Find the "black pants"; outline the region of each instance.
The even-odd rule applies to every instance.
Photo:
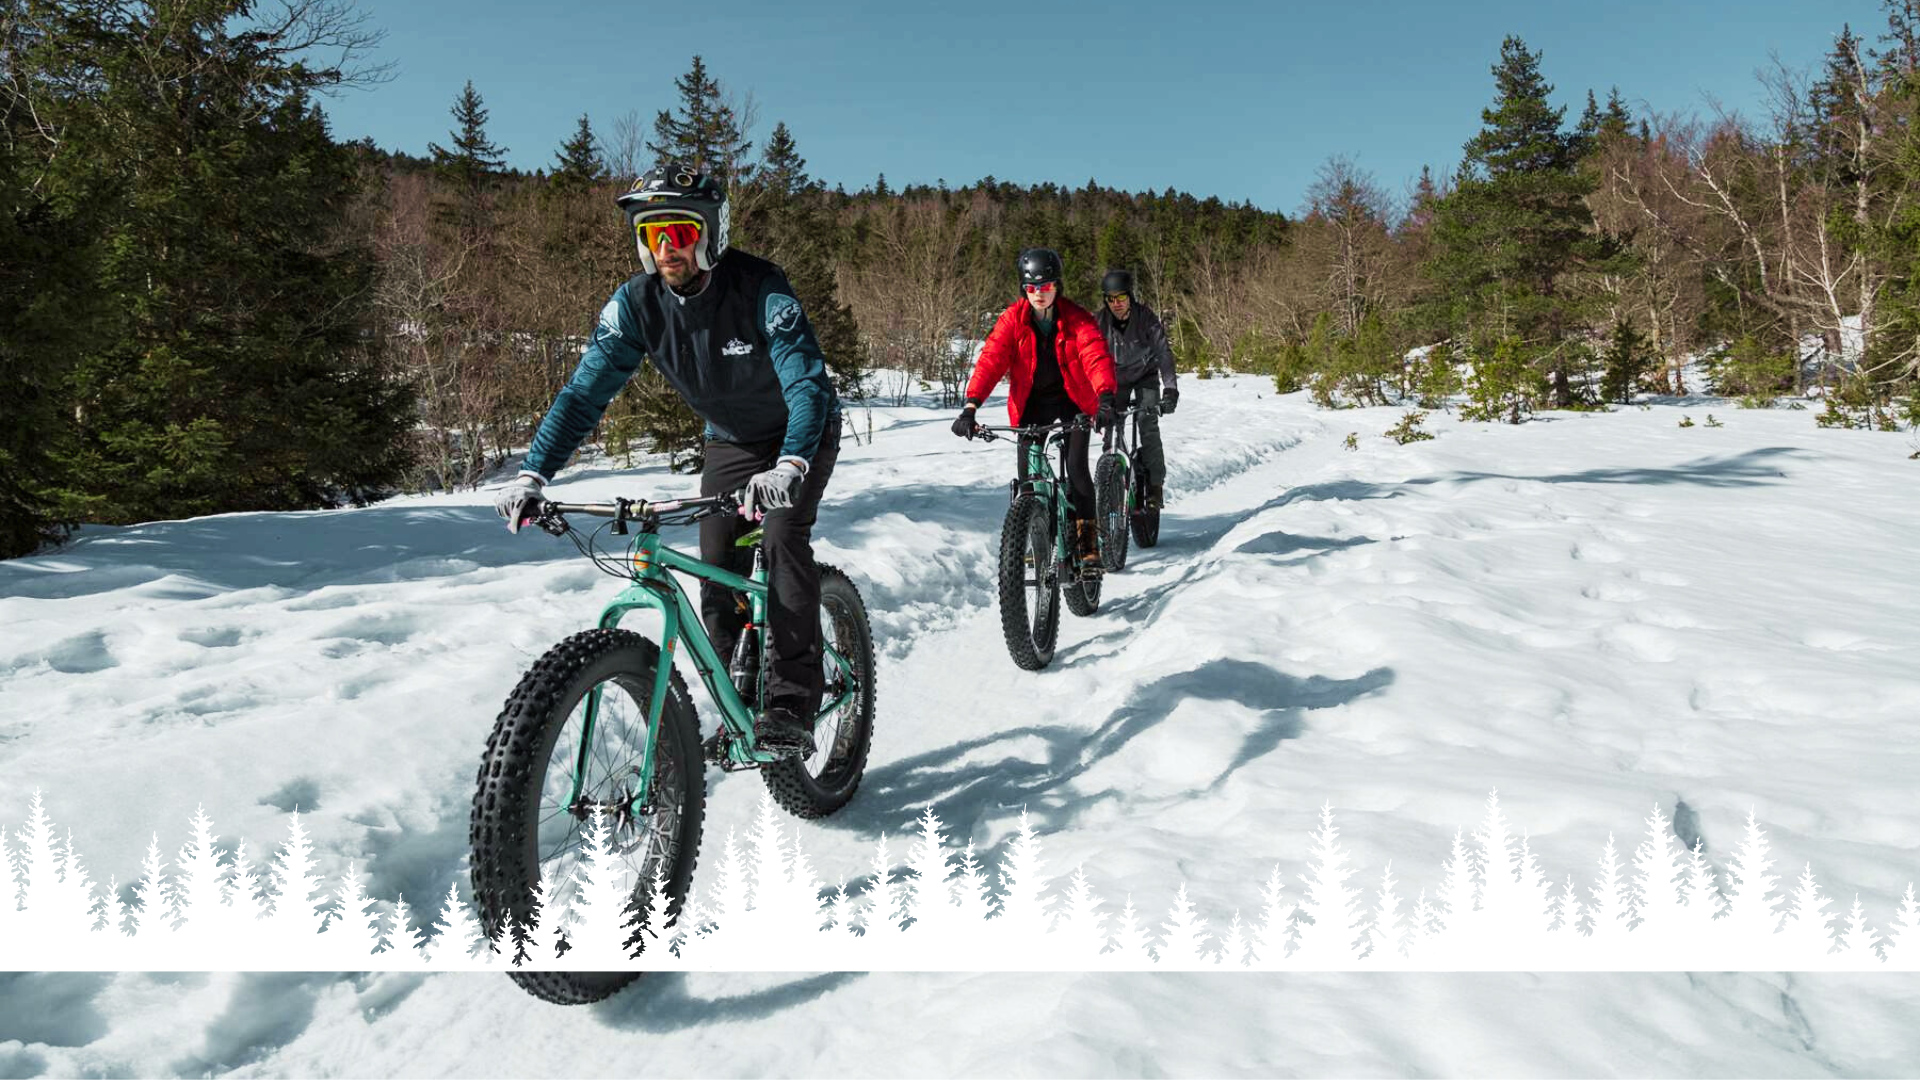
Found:
[[[1145,375],[1130,383],[1123,383],[1117,397],[1123,405],[1130,402],[1139,408],[1135,418],[1139,430],[1141,446],[1141,460],[1137,463],[1151,486],[1164,484],[1165,462],[1159,424],[1159,405],[1162,398],[1158,371],[1150,371]]]
[[[836,461],[841,431],[838,419],[831,419],[793,507],[769,512],[762,523],[769,582],[768,616],[772,653],[767,691],[768,707],[785,707],[808,721],[817,712],[824,688],[823,651],[819,618],[820,585],[810,540],[818,508]],[[749,444],[707,442],[701,484],[702,496],[740,490],[754,474],[776,465],[782,440]],[[701,608],[705,627],[723,663],[729,661],[745,620],[733,591],[710,581],[701,583]],[[733,546],[736,539],[754,526],[736,515],[704,519],[700,526],[701,559],[745,575],[751,571],[751,551]]]
[[[1069,484],[1069,508],[1071,516],[1077,519],[1091,519],[1094,515],[1094,501],[1093,483],[1088,461],[1090,433],[1084,429],[1069,434],[1065,450],[1065,467]],[[1071,400],[1063,394],[1044,398],[1031,398],[1026,404],[1021,420],[1022,426],[1046,424],[1061,420],[1070,420],[1084,415]],[[1022,436],[1018,457],[1019,479],[1028,480],[1027,447],[1038,440]]]

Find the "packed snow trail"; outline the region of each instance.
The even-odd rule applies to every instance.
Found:
[[[1592,855],[1659,805],[1721,862],[1751,807],[1768,829],[1779,874],[1815,863],[1828,896],[1861,899],[1879,922],[1920,869],[1919,741],[1911,539],[1920,523],[1903,436],[1816,430],[1807,413],[1722,411],[1725,428],[1676,427],[1700,402],[1594,415],[1552,414],[1518,429],[1428,418],[1437,440],[1400,447],[1382,438],[1398,410],[1319,411],[1254,379],[1190,380],[1181,411],[1165,422],[1172,472],[1160,546],[1134,552],[1092,618],[1064,616],[1054,665],[1021,673],[1006,656],[993,599],[995,555],[1013,452],[952,439],[941,409],[875,409],[871,444],[847,443],[821,515],[817,550],[861,583],[881,646],[880,709],[866,785],[844,813],[802,829],[822,876],[864,874],[878,832],[901,833],[928,803],[993,866],[1024,806],[1044,830],[1046,870],[1060,880],[1080,864],[1114,906],[1129,895],[1155,929],[1182,880],[1216,933],[1278,863],[1295,889],[1318,808],[1331,801],[1364,889],[1390,860],[1405,897],[1434,886],[1454,830],[1476,826],[1491,788],[1554,880],[1590,881]],[[116,979],[51,975],[16,978],[14,992],[65,994],[89,1022],[17,1021],[0,1038],[28,1071],[213,1071],[250,1061],[258,1074],[827,1073],[1888,1073],[1920,1062],[1910,978],[1495,977],[697,976],[656,978],[592,1010],[552,1010],[495,977]],[[130,877],[152,831],[175,842],[197,804],[256,852],[278,841],[298,805],[327,864],[363,861],[375,897],[431,898],[460,876],[474,760],[510,684],[549,645],[591,622],[616,585],[550,537],[506,535],[478,492],[331,513],[238,515],[93,531],[65,553],[0,565],[0,822],[19,822],[35,786],[101,876]],[[565,498],[688,493],[694,478],[588,461],[560,478]],[[710,773],[709,850],[757,811],[758,777]],[[1558,1018],[1513,1031],[1523,1006]]]

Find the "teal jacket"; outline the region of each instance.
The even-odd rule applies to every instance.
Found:
[[[783,271],[775,264],[735,249],[724,254],[699,295],[680,298],[656,275],[639,275],[622,284],[601,312],[590,343],[567,386],[559,394],[536,433],[522,468],[550,481],[599,422],[613,398],[648,359],[706,424],[707,439],[732,443],[780,442],[779,456],[812,461],[824,437],[836,426],[840,407],[815,335]]]

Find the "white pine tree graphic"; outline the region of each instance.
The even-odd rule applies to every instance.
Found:
[[[1744,941],[1770,940],[1782,922],[1778,900],[1770,899],[1779,879],[1767,872],[1772,866],[1765,837],[1758,824],[1754,813],[1750,808],[1742,841],[1737,846],[1727,866],[1728,888],[1726,918],[1729,938]]]
[[[1879,967],[1882,960],[1877,934],[1867,924],[1862,906],[1856,893],[1845,926],[1842,931],[1836,952],[1832,958],[1836,966],[1842,970],[1859,970]]]
[[[1245,970],[1250,966],[1251,946],[1241,919],[1240,912],[1236,909],[1223,936],[1221,948],[1215,962],[1221,967],[1230,970]]]
[[[1920,970],[1920,901],[1916,901],[1914,886],[1910,882],[1903,896],[1901,905],[1886,941],[1884,955],[1889,970],[1910,971]]]
[[[974,842],[969,839],[951,883],[951,892],[956,906],[956,922],[971,928],[981,925],[992,915],[992,909],[988,879],[977,856]]]
[[[1055,954],[1060,964],[1069,965],[1076,961],[1091,964],[1109,944],[1104,925],[1108,915],[1099,910],[1102,902],[1094,892],[1082,866],[1077,866],[1068,884],[1059,921],[1053,934],[1057,944]]]
[[[1381,888],[1377,894],[1375,918],[1368,932],[1369,951],[1366,957],[1376,965],[1391,968],[1401,965],[1405,958],[1404,950],[1406,931],[1399,914],[1400,901],[1395,891],[1390,861],[1383,870]]]
[[[1788,901],[1785,919],[1779,932],[1787,955],[1795,958],[1796,966],[1809,965],[1815,969],[1826,967],[1828,954],[1833,946],[1831,923],[1834,917],[1822,911],[1831,900],[1821,894],[1810,864],[1807,864]]]
[[[634,914],[630,904],[638,882],[631,880],[631,870],[610,848],[612,833],[607,814],[600,810],[582,837],[580,863],[575,867],[573,896],[570,905],[573,931],[568,940],[569,948],[560,965],[572,970],[616,970],[631,966],[625,943],[629,935]],[[727,842],[736,865],[738,856],[731,833]]]
[[[1284,883],[1278,863],[1273,867],[1262,893],[1262,915],[1252,940],[1253,967],[1266,970],[1277,970],[1287,966],[1288,955],[1295,939],[1295,906],[1286,902],[1283,895]]]
[[[149,955],[172,956],[173,914],[168,908],[169,887],[164,876],[157,833],[152,836],[143,864],[143,874],[133,889],[133,903],[127,919],[128,933]]]
[[[412,926],[412,910],[406,902],[403,894],[397,894],[381,942],[383,966],[386,970],[415,970],[424,966],[425,934]]]
[[[256,927],[267,910],[260,895],[261,883],[258,873],[248,854],[246,844],[242,842],[236,846],[234,863],[222,893],[222,902],[226,905],[228,913],[223,920],[230,932]]]
[[[1431,959],[1431,953],[1426,943],[1434,936],[1440,925],[1440,914],[1428,898],[1425,889],[1420,889],[1405,933],[1403,950],[1410,959],[1418,957],[1423,961],[1420,966],[1424,968]]]
[[[1054,915],[1050,909],[1052,901],[1043,897],[1050,880],[1044,875],[1040,844],[1027,811],[1023,807],[1018,830],[1009,838],[1000,870],[1001,902],[997,916],[987,924],[987,949],[997,956],[999,964],[1008,970],[1046,970],[1052,967],[1050,956],[1054,942],[1050,935]]]
[[[28,827],[16,836],[22,846],[18,866],[22,932],[13,940],[20,952],[41,958],[44,967],[62,967],[62,950],[52,944],[62,940],[76,944],[84,942],[93,922],[94,892],[69,837],[64,845],[55,839],[54,827],[38,791],[30,798]]]
[[[1590,893],[1591,900],[1587,913],[1590,925],[1589,937],[1594,945],[1609,949],[1624,949],[1632,913],[1613,836],[1610,832],[1599,862],[1600,872]]]
[[[1321,809],[1321,824],[1312,839],[1309,874],[1301,876],[1307,892],[1302,911],[1311,922],[1302,926],[1291,966],[1314,970],[1341,970],[1352,966],[1356,956],[1355,944],[1362,935],[1358,902],[1360,891],[1346,887],[1345,881],[1354,872],[1347,866],[1347,855],[1339,843],[1330,804]]]
[[[1112,951],[1106,954],[1108,968],[1115,970],[1149,970],[1155,965],[1148,934],[1140,924],[1130,894],[1126,900],[1117,922]]]
[[[478,923],[462,898],[456,881],[450,884],[433,937],[426,945],[426,959],[429,966],[438,970],[471,970],[477,947],[484,939]],[[491,956],[490,950],[480,949],[481,957]]]
[[[907,863],[908,877],[903,886],[910,894],[911,931],[907,943],[909,953],[918,959],[920,968],[933,964],[949,941],[957,934],[969,932],[975,924],[964,923],[955,902],[950,880],[951,860],[945,851],[942,824],[929,806],[917,820],[919,836],[909,850]]]
[[[869,968],[875,970],[897,970],[900,965],[903,933],[902,924],[906,915],[901,902],[901,890],[891,879],[891,866],[885,833],[877,841],[870,867],[870,884],[863,894],[860,921],[864,931],[861,953]]]
[[[1809,864],[1789,898],[1784,929],[1773,931],[1766,840],[1751,812],[1746,837],[1726,867],[1731,898],[1723,900],[1703,847],[1676,850],[1666,817],[1655,807],[1633,863],[1635,889],[1628,888],[1610,835],[1586,910],[1571,876],[1562,890],[1548,888],[1525,832],[1509,826],[1494,797],[1471,852],[1457,831],[1441,892],[1465,923],[1445,918],[1422,891],[1410,917],[1403,917],[1392,865],[1382,868],[1378,891],[1362,901],[1329,807],[1323,807],[1305,868],[1306,911],[1286,903],[1279,864],[1269,875],[1258,920],[1244,924],[1237,910],[1216,946],[1187,886],[1178,887],[1158,950],[1130,900],[1111,922],[1082,865],[1051,902],[1030,817],[1010,839],[1000,872],[1007,899],[997,914],[971,843],[950,876],[937,816],[925,810],[905,870],[891,866],[886,835],[877,839],[867,887],[857,898],[838,890],[822,931],[819,884],[796,835],[791,841],[765,798],[747,850],[731,835],[709,891],[710,923],[690,901],[682,923],[636,931],[639,904],[664,891],[663,866],[637,895],[623,853],[609,849],[610,822],[596,818],[571,885],[578,886],[577,911],[555,910],[521,937],[520,949],[530,964],[602,970],[630,965],[634,946],[644,944],[643,966],[735,970],[848,970],[911,967],[917,970],[1235,969],[1242,966],[1445,970],[1438,956],[1473,970],[1912,970],[1920,966],[1920,908],[1910,884],[1884,937],[1857,894],[1843,916],[1832,915]],[[277,888],[264,895],[243,843],[225,869],[205,810],[196,812],[171,880],[156,835],[149,844],[130,910],[111,875],[104,894],[91,886],[73,836],[58,841],[43,801],[35,799],[25,829],[0,833],[0,959],[16,969],[171,970],[496,970],[512,958],[484,940],[455,882],[430,940],[415,930],[403,896],[384,919],[356,864],[328,888],[314,878],[310,844],[297,816],[270,873]],[[564,931],[571,940],[557,964],[548,944]],[[330,893],[324,929],[312,895]],[[550,868],[539,895],[558,895]]]
[[[1434,900],[1435,917],[1422,950],[1427,962],[1442,965],[1467,965],[1476,961],[1464,943],[1481,936],[1483,924],[1478,918],[1479,874],[1461,831],[1456,830],[1450,855],[1441,870],[1442,878]]]
[[[178,941],[183,948],[200,954],[217,965],[242,959],[224,947],[232,940],[226,936],[232,909],[224,907],[226,885],[212,833],[212,823],[201,806],[190,821],[191,837],[175,859],[178,873],[174,883],[174,906],[179,914]]]
[[[1689,924],[1693,933],[1705,933],[1711,924],[1726,913],[1726,901],[1718,888],[1711,865],[1705,857],[1703,843],[1697,839],[1689,852],[1685,872],[1684,898]]]
[[[1630,891],[1634,925],[1648,934],[1643,947],[1671,948],[1682,931],[1680,884],[1683,874],[1670,824],[1656,803],[1646,821],[1646,836],[1636,849],[1633,862],[1634,876]]]
[[[334,963],[343,968],[356,963],[365,964],[373,953],[378,939],[375,914],[369,910],[374,902],[365,895],[362,876],[354,865],[348,865],[335,896],[335,904],[321,936],[321,947],[327,951]]]
[[[312,897],[321,886],[313,877],[312,844],[297,814],[290,815],[288,840],[277,855],[270,873],[274,902],[268,921],[267,933],[281,946],[279,950],[291,971],[322,963],[318,937],[323,918]]]
[[[1199,917],[1183,882],[1178,888],[1167,922],[1163,924],[1162,944],[1159,950],[1158,963],[1160,968],[1168,970],[1199,970],[1210,966],[1206,947],[1207,935],[1205,921]]]

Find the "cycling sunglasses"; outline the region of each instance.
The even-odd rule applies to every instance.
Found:
[[[1106,293],[1105,298],[1106,302],[1111,302],[1129,298],[1129,294],[1125,293]]]
[[[1024,291],[1030,295],[1035,295],[1056,289],[1058,286],[1058,282],[1044,282],[1042,283],[1027,283],[1023,285]]]
[[[704,230],[704,224],[699,220],[688,218],[664,218],[650,219],[636,218],[634,222],[635,231],[642,246],[649,251],[658,251],[660,240],[664,237],[672,248],[683,248],[696,244]]]

